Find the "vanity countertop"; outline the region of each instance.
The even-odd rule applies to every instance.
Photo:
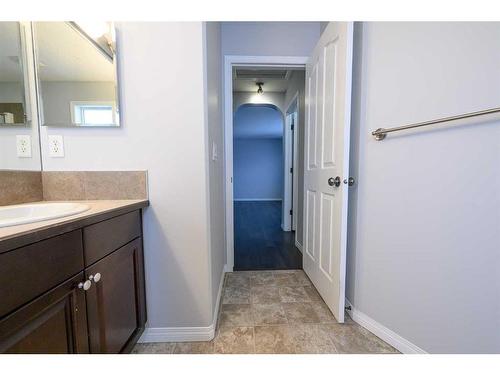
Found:
[[[147,207],[150,201],[146,199],[132,199],[130,200],[94,200],[72,201],[64,201],[74,203],[84,203],[91,208],[81,213],[65,217],[42,221],[0,228],[0,253],[54,236],[87,226],[103,220],[129,212]],[[46,201],[38,203],[48,203]]]

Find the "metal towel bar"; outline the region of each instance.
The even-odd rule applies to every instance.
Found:
[[[405,125],[386,129],[382,128],[377,129],[371,133],[378,142],[384,139],[388,133],[404,130],[421,127],[434,124],[447,122],[479,116],[491,114],[500,112],[500,107],[495,108],[473,112],[471,112],[459,115],[441,118],[439,119],[428,121]]]

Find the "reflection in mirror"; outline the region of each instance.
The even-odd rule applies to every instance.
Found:
[[[42,200],[41,173],[41,167],[38,126],[36,114],[36,107],[29,104],[36,102],[36,95],[34,91],[34,68],[33,55],[25,51],[31,51],[31,32],[29,23],[7,22],[0,22],[0,206]]]
[[[20,26],[18,22],[0,22],[0,126],[25,126],[27,122],[25,91],[23,67],[24,63],[21,40]]]
[[[116,73],[116,57],[114,31],[112,24],[108,22],[77,23],[73,22],[35,22],[36,52],[39,96],[42,125],[49,126],[67,126],[88,127],[119,126],[119,109]]]

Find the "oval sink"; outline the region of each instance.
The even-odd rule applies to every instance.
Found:
[[[44,203],[28,204],[8,206],[0,207],[0,227],[3,227],[36,222],[74,215],[88,210],[90,208],[87,204],[77,203],[55,202],[53,203]]]

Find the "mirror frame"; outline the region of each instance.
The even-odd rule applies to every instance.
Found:
[[[62,21],[78,33],[95,47],[107,58],[112,62],[115,84],[115,89],[116,115],[112,116],[118,119],[117,123],[113,124],[86,126],[81,126],[74,124],[45,124],[44,119],[43,101],[40,78],[38,68],[38,49],[36,35],[36,23],[39,21],[32,21],[31,26],[32,49],[34,64],[35,86],[37,101],[38,115],[39,125],[46,127],[84,129],[104,128],[109,129],[117,128],[118,129],[122,127],[122,119],[120,93],[119,70],[119,66],[118,62],[119,58],[117,35],[116,28],[114,22],[110,22],[110,29],[113,40],[109,46],[112,54],[111,55],[94,39],[87,34],[76,22],[72,21],[66,22]]]

